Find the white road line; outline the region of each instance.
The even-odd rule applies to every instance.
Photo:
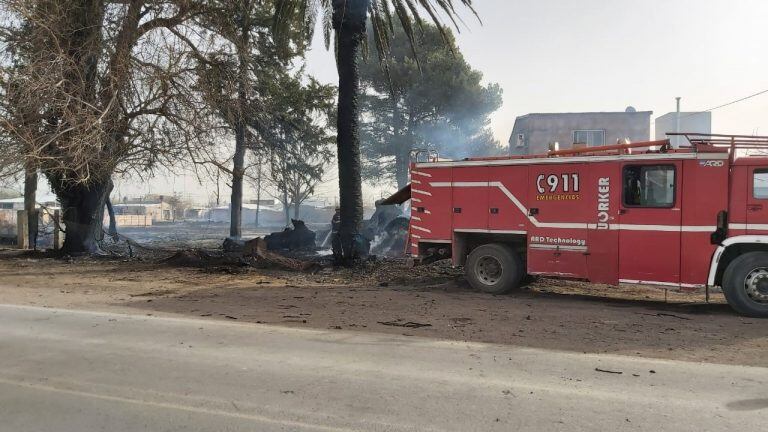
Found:
[[[282,419],[276,419],[256,414],[250,414],[213,409],[163,402],[156,402],[125,397],[108,395],[76,390],[60,388],[44,384],[25,382],[19,382],[0,378],[0,384],[4,384],[33,390],[57,393],[73,396],[117,402],[156,408],[177,410],[200,414],[222,416],[242,419],[285,426],[293,428],[310,429],[333,432],[354,432],[358,429],[343,428],[313,424],[298,421]]]

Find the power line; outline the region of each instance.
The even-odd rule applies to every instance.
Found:
[[[689,114],[680,118],[685,118],[699,114],[703,112],[708,112],[741,102],[755,97],[763,94],[768,93],[768,89],[763,90],[745,97],[716,106],[705,110]]]

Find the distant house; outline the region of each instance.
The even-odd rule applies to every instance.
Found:
[[[16,198],[0,199],[0,209],[5,210],[24,210],[24,197],[18,197]],[[38,196],[36,200],[36,208],[41,208],[41,206],[48,208],[59,208],[57,200],[54,195],[46,195],[42,196]]]
[[[0,238],[16,238],[17,212],[24,209],[24,197],[16,197],[18,198],[0,199]],[[40,212],[40,222],[44,224],[50,223],[52,211],[60,209],[56,197],[53,195],[37,196],[36,205],[37,210],[43,208],[49,211]]]
[[[191,220],[196,220],[203,219],[206,213],[207,208],[201,207],[189,207],[184,210],[184,219]]]
[[[310,224],[326,224],[330,222],[335,212],[335,206],[326,206],[324,201],[314,201],[308,200],[306,203],[301,205],[299,215],[300,219]],[[283,205],[272,200],[271,204],[263,200],[259,207],[259,214],[258,216],[259,226],[266,227],[274,227],[285,226],[286,222],[286,217]],[[202,213],[202,218],[210,222],[223,223],[228,223],[230,220],[230,205],[223,205],[209,209]],[[247,202],[242,204],[242,221],[243,225],[253,226],[256,221],[256,215],[257,205]],[[289,209],[289,218],[294,217],[294,210],[292,206]]]
[[[123,203],[113,204],[117,226],[150,226],[159,222],[168,222],[176,220],[172,205],[167,202],[162,201],[162,197],[159,201],[153,201],[130,200],[124,199]],[[105,223],[108,223],[108,216],[105,211]]]
[[[243,203],[242,208],[242,221],[243,225],[254,225],[256,221],[256,212],[258,206],[259,214],[259,226],[279,226],[284,224],[284,215],[281,207],[275,204],[274,200],[263,200],[257,205],[254,199],[254,203]],[[201,217],[211,222],[222,223],[230,222],[231,217],[229,204],[211,208],[204,212],[201,212]]]
[[[710,134],[712,130],[711,124],[712,120],[711,112],[671,112],[655,118],[655,139],[660,140],[668,138],[666,134],[674,131],[697,133],[706,134]],[[669,138],[673,147],[677,148],[688,144],[684,137],[673,136]],[[678,117],[679,119],[679,130],[678,127]]]
[[[509,141],[510,154],[515,155],[542,154],[555,147],[561,150],[579,146],[592,147],[615,144],[627,140],[631,142],[646,141],[650,140],[650,119],[653,111],[637,111],[630,107],[622,112],[539,113],[533,113],[517,117]]]

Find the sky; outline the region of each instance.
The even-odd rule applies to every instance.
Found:
[[[470,65],[483,73],[485,82],[499,83],[504,92],[504,105],[490,118],[494,136],[506,145],[516,116],[534,112],[622,111],[630,105],[640,111],[651,110],[654,118],[675,110],[675,96],[681,97],[682,111],[705,110],[768,89],[768,27],[764,24],[768,14],[768,2],[764,0],[473,0],[482,24],[467,11],[460,12],[464,22],[457,37],[458,46]],[[713,133],[768,134],[768,97],[768,93],[713,111]],[[133,195],[147,192],[171,194],[180,192],[205,203],[215,185],[198,185],[193,175],[163,176],[140,186],[123,180],[117,180],[118,193]],[[332,52],[325,51],[319,33],[307,57],[307,72],[324,82],[338,83]],[[329,170],[326,180],[318,189],[319,196],[332,204],[337,194],[337,179],[334,168]],[[395,186],[375,187],[365,186],[366,203],[391,191]]]

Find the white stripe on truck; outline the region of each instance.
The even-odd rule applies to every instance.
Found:
[[[488,182],[431,182],[429,186],[436,187],[494,187],[499,189],[535,227],[540,228],[573,229],[597,229],[597,224],[570,222],[542,222],[537,220],[514,194],[509,191],[503,183],[499,181],[492,181]],[[640,224],[626,224],[616,223],[608,225],[610,230],[638,231],[685,232],[712,232],[716,230],[716,226],[712,225],[662,225]],[[768,225],[744,225],[754,229],[768,229]],[[731,228],[738,229],[735,224],[731,224]],[[755,228],[758,226],[766,228]]]

